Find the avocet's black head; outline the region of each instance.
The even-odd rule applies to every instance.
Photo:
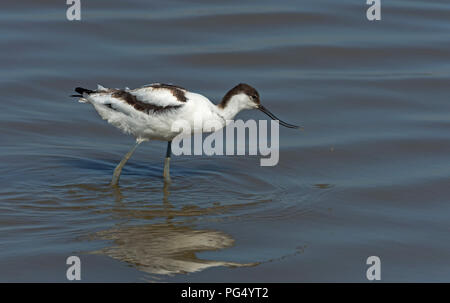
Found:
[[[260,98],[259,94],[256,89],[249,85],[248,84],[240,83],[229,91],[227,93],[224,97],[218,107],[224,108],[228,106],[238,106],[239,110],[244,109],[258,109],[270,117],[271,119],[279,121],[280,125],[290,128],[300,128],[299,126],[293,125],[285,122],[279,119],[260,103]],[[232,105],[229,103],[235,103]]]
[[[225,96],[223,97],[222,101],[219,105],[220,107],[224,108],[229,104],[233,97],[239,100],[239,104],[241,105],[243,109],[249,109],[256,108],[260,105],[259,94],[251,85],[240,83],[227,92]]]

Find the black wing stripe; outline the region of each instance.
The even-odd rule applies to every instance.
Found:
[[[134,107],[137,110],[148,114],[151,113],[159,113],[166,112],[170,110],[176,109],[182,106],[183,105],[178,105],[160,106],[143,102],[139,100],[135,96],[128,92],[121,90],[116,90],[112,93],[112,97],[115,98],[119,99]]]

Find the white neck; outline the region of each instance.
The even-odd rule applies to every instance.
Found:
[[[227,120],[231,120],[241,111],[248,108],[245,101],[246,101],[248,97],[246,95],[242,94],[237,94],[239,95],[234,95],[225,105],[223,108],[221,104],[216,106],[219,114],[225,119]]]

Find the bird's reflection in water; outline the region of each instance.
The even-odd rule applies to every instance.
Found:
[[[173,222],[174,217],[180,213],[170,211],[173,207],[169,201],[169,185],[165,183],[164,190],[163,207],[165,211],[164,222],[134,226],[121,226],[113,229],[97,232],[96,238],[112,241],[113,245],[94,252],[106,255],[119,260],[132,264],[139,270],[152,274],[171,275],[169,274],[189,273],[203,270],[207,268],[219,266],[253,266],[257,263],[249,263],[245,264],[223,261],[200,259],[195,255],[200,252],[224,249],[233,246],[234,239],[222,232],[213,230],[198,230],[179,222]],[[123,200],[123,195],[117,187],[115,193],[117,203]]]

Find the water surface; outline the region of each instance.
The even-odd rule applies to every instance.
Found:
[[[73,255],[81,256],[83,281],[186,281],[190,282],[243,281],[309,282],[314,281],[366,281],[366,257],[374,255],[381,257],[383,281],[450,281],[449,207],[450,158],[448,85],[450,73],[450,4],[445,1],[382,1],[382,21],[367,22],[365,1],[259,1],[254,3],[197,1],[82,1],[82,21],[67,22],[65,1],[26,1],[4,4],[0,13],[0,145],[0,281],[65,281],[66,257]],[[227,90],[243,81],[257,87],[263,104],[288,122],[304,124],[304,133],[280,128],[280,163],[274,167],[260,167],[258,156],[173,157],[171,164],[173,183],[167,188],[161,179],[165,144],[161,142],[142,144],[124,169],[118,190],[108,186],[114,168],[134,141],[100,119],[92,108],[69,97],[75,86],[135,87],[154,82],[174,83],[203,94],[218,103]],[[260,112],[241,112],[240,119],[266,119]]]

